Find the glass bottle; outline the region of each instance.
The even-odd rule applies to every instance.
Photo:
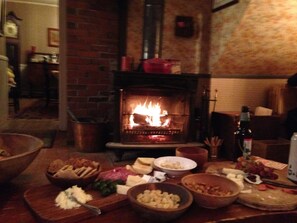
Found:
[[[291,138],[290,147],[289,159],[288,164],[288,170],[287,177],[294,182],[297,183],[297,132],[294,132]]]
[[[252,132],[250,128],[250,114],[249,107],[247,106],[242,106],[241,112],[240,115],[240,119],[238,127],[236,131],[235,132],[235,148],[234,152],[233,161],[237,161],[237,158],[241,156],[245,159],[249,159],[251,154],[252,144]]]

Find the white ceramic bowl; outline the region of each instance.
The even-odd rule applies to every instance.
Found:
[[[172,156],[163,156],[165,157],[160,157],[154,160],[154,168],[158,169],[164,172],[168,175],[172,177],[182,176],[183,175],[187,173],[191,170],[195,168],[196,168],[197,164],[196,162],[190,159],[182,157]]]

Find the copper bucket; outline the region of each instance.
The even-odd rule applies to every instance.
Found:
[[[78,118],[77,121],[73,121],[73,125],[74,139],[75,147],[78,151],[83,152],[91,153],[94,152],[99,152],[103,150],[104,150],[105,142],[105,123],[99,123],[94,120],[95,119],[87,118]]]

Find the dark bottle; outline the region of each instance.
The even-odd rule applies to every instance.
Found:
[[[234,157],[233,161],[237,161],[237,158],[241,156],[245,159],[249,159],[251,154],[252,144],[252,132],[250,128],[250,116],[249,107],[245,106],[242,106],[242,110],[241,111],[239,124],[237,129],[235,132],[235,144]]]

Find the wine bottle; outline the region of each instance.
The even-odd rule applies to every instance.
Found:
[[[251,155],[252,143],[252,132],[250,128],[250,116],[249,107],[247,106],[242,106],[241,112],[240,115],[240,119],[238,127],[236,131],[235,132],[235,144],[234,157],[233,161],[237,161],[237,158],[241,156],[245,159],[249,159]]]

